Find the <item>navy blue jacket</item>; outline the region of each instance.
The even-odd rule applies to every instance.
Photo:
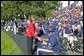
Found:
[[[54,33],[49,37],[49,39],[48,43],[50,43],[52,47],[52,50],[56,53],[59,51],[60,39],[59,33],[57,29],[56,29]]]

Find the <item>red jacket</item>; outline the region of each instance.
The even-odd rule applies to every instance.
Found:
[[[34,37],[34,39],[38,39],[38,37],[35,33],[37,30],[34,23],[32,22],[30,22],[30,24],[28,28],[27,27],[28,30],[26,34],[26,36],[31,37],[29,38]]]

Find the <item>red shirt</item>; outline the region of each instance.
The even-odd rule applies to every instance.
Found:
[[[27,30],[26,36],[30,37],[28,38],[35,37],[33,38],[38,39],[38,37],[35,33],[37,30],[34,23],[32,22],[30,22],[30,24],[28,28],[28,32]]]

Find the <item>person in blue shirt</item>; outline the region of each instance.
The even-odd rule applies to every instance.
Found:
[[[52,23],[49,24],[48,28],[54,30],[55,30],[57,25],[53,20]],[[55,26],[55,24],[56,24],[56,25]]]
[[[48,36],[46,35],[48,35],[48,29],[44,27],[46,26],[43,22],[42,24],[42,28],[44,35]]]
[[[24,22],[25,32],[26,32],[28,25],[27,21]]]
[[[82,33],[81,28],[79,31],[78,29],[78,34],[77,35],[78,37],[82,37]]]
[[[77,36],[78,32],[77,26],[75,26],[75,28],[73,32],[73,35],[76,36]]]
[[[37,27],[38,31],[37,29],[37,35],[38,37],[42,37],[42,36],[44,33],[42,29],[42,25],[40,23],[37,25],[38,29]],[[33,51],[34,53],[37,49],[37,47],[38,47],[42,48],[41,42],[37,40],[33,39],[34,40],[36,41],[34,42],[36,46],[35,47]]]
[[[63,27],[60,27],[62,28],[57,31],[59,31],[59,35],[62,36],[63,36]]]
[[[68,25],[65,29],[65,33],[68,34],[72,33],[71,32],[71,30],[69,26]]]
[[[77,36],[80,37],[84,36],[83,35],[83,28],[81,26],[78,30]]]
[[[57,28],[51,36],[49,36],[48,44],[50,44],[52,48],[51,49],[55,52],[53,53],[58,54],[60,47],[60,41],[59,30],[58,32]]]
[[[42,29],[42,25],[39,24],[38,27],[38,32],[37,33],[39,34],[37,34],[40,38],[44,33]]]
[[[22,22],[20,20],[18,23],[18,34],[20,34],[21,36],[22,32],[22,27],[21,29],[22,25]]]
[[[52,32],[50,35],[49,37],[48,35],[48,39],[47,44],[43,45],[42,46],[41,42],[38,42],[38,47],[41,48],[45,49],[46,47],[46,49],[50,49],[54,51],[55,54],[58,54],[60,46],[60,38],[58,29],[55,29],[53,33],[53,30],[52,29],[47,31]],[[44,52],[39,53],[42,54]],[[44,47],[45,45],[45,48]],[[46,52],[46,54],[47,54],[47,53]]]
[[[48,27],[49,24],[49,21],[47,20],[46,19],[45,23]]]

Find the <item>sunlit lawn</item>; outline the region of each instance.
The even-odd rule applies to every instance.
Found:
[[[23,55],[22,51],[20,49],[12,39],[10,36],[5,33],[6,32],[1,31],[1,55]]]

